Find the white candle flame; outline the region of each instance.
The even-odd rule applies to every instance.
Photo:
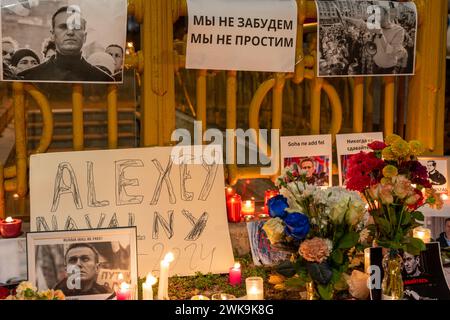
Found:
[[[122,273],[121,272],[118,276],[118,280],[121,281],[125,280],[124,279],[124,277]]]
[[[157,278],[155,277],[150,273],[147,275],[146,282],[145,282],[148,286],[152,286],[157,283]]]
[[[5,221],[8,223],[10,223],[14,222],[14,219],[11,217],[7,217]]]
[[[236,269],[240,269],[241,267],[240,263],[235,263],[233,268]]]
[[[120,289],[123,291],[129,290],[130,289],[130,285],[125,282],[122,282],[120,286]]]
[[[164,258],[164,262],[165,261],[169,263],[173,262],[175,260],[174,256],[172,252],[170,252],[166,254]]]

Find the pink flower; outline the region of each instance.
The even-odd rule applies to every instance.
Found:
[[[401,175],[397,176],[392,178],[392,179],[394,183],[394,192],[397,197],[401,199],[403,199],[413,192],[414,189],[411,184],[411,181],[405,177]]]
[[[299,251],[300,255],[307,261],[321,263],[325,261],[329,256],[331,252],[329,245],[326,240],[321,238],[316,237],[309,240],[305,240],[300,246]]]
[[[372,143],[368,144],[368,147],[373,150],[376,151],[382,150],[388,146],[382,141],[373,141]]]

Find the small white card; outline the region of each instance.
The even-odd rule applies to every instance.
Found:
[[[345,134],[340,134],[336,135],[337,153],[338,160],[339,178],[339,185],[344,187],[345,183],[345,178],[348,167],[348,162],[352,155],[356,154],[362,151],[367,152],[371,150],[367,145],[374,141],[383,141],[383,132],[375,132],[373,133],[367,133]]]
[[[295,163],[297,163],[301,169],[306,170],[307,172],[308,183],[323,187],[327,187],[332,185],[332,135],[310,135],[308,136],[301,136],[281,137],[281,165],[283,169]]]

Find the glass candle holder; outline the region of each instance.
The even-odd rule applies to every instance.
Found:
[[[431,239],[431,230],[423,227],[418,227],[413,229],[413,237],[416,238],[420,239],[425,243],[430,243]]]
[[[242,205],[241,215],[243,216],[245,220],[248,220],[254,218],[255,214],[255,202],[252,198],[252,200],[246,200]]]
[[[124,281],[116,291],[116,299],[119,300],[135,300],[136,298],[135,289],[133,285],[128,284],[125,282]]]
[[[15,238],[20,236],[22,227],[22,220],[20,219],[14,219],[10,217],[8,217],[8,218],[4,220],[0,219],[0,235],[4,238]]]
[[[264,208],[264,213],[268,215],[269,214],[268,201],[274,197],[280,194],[278,190],[267,190],[265,191]]]
[[[211,301],[212,300],[233,300],[237,298],[233,295],[224,293],[219,293],[212,295]]]
[[[228,221],[233,223],[237,223],[241,222],[241,216],[242,202],[241,197],[237,194],[234,195],[227,199],[227,213]]]
[[[263,279],[260,277],[250,277],[246,279],[246,284],[247,300],[264,300],[264,294]]]

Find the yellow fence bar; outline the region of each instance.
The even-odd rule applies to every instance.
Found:
[[[364,79],[360,77],[354,78],[354,85],[353,108],[353,132],[358,133],[363,133],[363,108],[364,86]]]
[[[5,181],[5,189],[9,189],[9,192],[14,186],[20,198],[26,197],[28,188],[27,169],[27,161],[28,157],[27,152],[25,118],[25,108],[24,83],[13,83],[13,95],[15,111],[14,116],[15,125],[16,155],[16,168],[17,178],[9,181]]]
[[[83,106],[83,88],[81,84],[74,84],[72,94],[72,101],[73,105],[72,118],[73,124],[72,122],[73,134],[73,149],[76,151],[80,151],[84,150],[84,129]]]
[[[53,135],[54,124],[52,111],[49,103],[47,99],[44,94],[37,89],[34,85],[26,83],[24,86],[25,91],[31,95],[36,102],[41,112],[43,125],[42,130],[41,138],[38,146],[34,153],[45,153],[48,149],[52,141]]]
[[[385,91],[384,115],[384,132],[385,136],[389,135],[394,133],[394,120],[395,110],[394,112],[395,104],[395,78],[391,76],[387,77],[384,77]]]
[[[108,108],[107,112],[108,116],[108,149],[116,149],[118,146],[118,116],[117,93],[118,89],[116,85],[108,85],[108,93],[107,97],[108,103]]]
[[[196,116],[197,120],[202,122],[202,134],[205,132],[207,125],[206,121],[207,117],[207,88],[206,75],[207,77],[207,70],[198,70],[197,73],[196,94],[197,100]]]

